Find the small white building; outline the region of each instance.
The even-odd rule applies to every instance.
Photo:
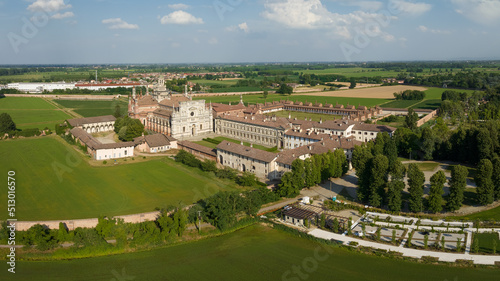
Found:
[[[98,160],[102,160],[122,158],[130,157],[134,156],[134,152],[135,142],[129,142],[113,143],[103,144],[81,128],[77,128],[70,129],[70,132],[75,140],[83,145],[87,145],[87,152],[91,155],[93,159]]]

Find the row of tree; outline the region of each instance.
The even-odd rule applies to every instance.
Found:
[[[394,93],[394,96],[396,100],[423,100],[425,97],[425,92],[417,90],[405,90],[405,91]]]
[[[293,161],[291,167],[292,171],[284,173],[281,179],[281,183],[277,186],[276,193],[281,197],[294,197],[298,195],[303,188],[308,188],[320,183],[330,178],[338,178],[345,174],[348,170],[348,163],[344,152],[342,149],[338,149],[333,152],[330,151],[323,154],[318,154],[304,160],[298,158]]]

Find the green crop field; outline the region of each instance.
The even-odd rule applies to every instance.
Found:
[[[71,118],[71,116],[57,108],[42,98],[20,97],[8,97],[0,99],[0,113],[4,112],[10,114],[18,129],[36,128],[43,129],[47,127],[50,129],[54,129],[55,124],[61,123],[65,120]]]
[[[133,163],[114,165],[110,162],[107,167],[91,167],[79,153],[57,136],[23,139],[0,142],[0,158],[3,159],[0,165],[0,171],[5,174],[10,170],[16,171],[17,191],[17,220],[39,220],[92,218],[101,215],[111,216],[153,211],[157,207],[163,207],[181,202],[189,204],[208,196],[220,190],[234,190],[235,184],[219,180],[213,175],[183,166],[167,158],[158,158],[144,162],[136,163],[130,158],[126,160]],[[0,194],[0,202],[6,202],[8,193],[4,192]],[[0,219],[6,219],[7,213],[0,214]]]
[[[380,105],[385,108],[407,108],[421,102],[420,100],[396,100],[391,102]]]
[[[428,99],[421,102],[415,104],[410,107],[410,108],[417,109],[429,109],[433,110],[439,108],[442,102],[441,99]]]
[[[500,270],[488,268],[465,268],[425,264],[372,256],[330,246],[322,246],[316,242],[303,239],[281,231],[258,225],[254,225],[241,230],[221,236],[165,248],[142,252],[68,261],[34,262],[18,261],[17,265],[16,280],[133,280],[186,280],[342,280],[359,281],[372,280],[376,281],[407,280],[427,280],[431,281],[456,280],[497,280]]]
[[[479,244],[479,252],[483,253],[492,254],[493,252],[493,241],[496,241],[496,253],[498,254],[500,251],[500,244],[499,235],[496,231],[495,233],[482,233],[474,234],[473,239],[473,244],[475,240],[477,237]],[[472,251],[474,247],[472,245],[471,251]]]
[[[307,116],[307,119],[311,118],[314,121],[320,121],[320,119],[325,120],[329,120],[340,119],[344,116],[337,115],[325,114],[307,113],[303,112],[289,111],[285,110],[281,111],[265,114],[270,116],[275,115],[279,117],[283,117],[288,118],[290,113],[291,117],[292,118],[296,118],[300,120],[304,120]]]
[[[476,91],[472,90],[468,90],[456,89],[438,88],[435,88],[431,87],[427,89],[429,90],[424,91],[426,95],[425,99],[439,99],[440,101],[443,92],[449,90],[459,92],[465,92],[469,94],[469,95]]]
[[[296,95],[286,96],[278,94],[269,94],[266,100],[261,94],[253,95],[243,95],[243,100],[246,105],[251,104],[285,100],[299,101],[306,102],[304,101],[315,102],[337,104],[337,103],[346,105],[349,104],[359,106],[357,105],[362,105],[370,107],[388,102],[388,99],[366,98],[335,97],[316,96],[312,96]],[[232,102],[233,104],[239,102],[241,96],[235,95],[229,96],[220,96],[200,97],[196,97],[192,99],[197,100],[203,99],[207,102],[227,103]]]
[[[67,100],[53,100],[63,106],[67,108],[72,108],[74,112],[75,112],[85,117],[93,117],[97,116],[110,115],[114,114],[117,103],[120,107],[122,115],[126,115],[128,110],[128,104],[125,100],[102,101],[89,101]]]

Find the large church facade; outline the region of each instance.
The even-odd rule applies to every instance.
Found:
[[[153,86],[153,92],[149,95],[149,88],[146,95],[137,95],[134,87],[132,96],[129,98],[128,115],[132,118],[138,119],[142,122],[146,129],[155,132],[160,133],[180,139],[204,135],[213,132],[213,120],[211,107],[206,105],[204,100],[197,100],[193,101],[190,96],[186,93],[182,95],[170,95],[161,82]]]

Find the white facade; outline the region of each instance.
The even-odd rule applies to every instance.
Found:
[[[134,146],[132,145],[128,147],[116,148],[100,149],[96,149],[94,158],[97,160],[115,159],[128,157],[132,157],[134,154],[133,155],[134,150]]]
[[[194,101],[189,101],[179,102],[179,108],[172,113],[171,124],[171,135],[175,138],[179,139],[181,138],[213,133],[212,110],[206,107],[204,100],[196,100]]]
[[[11,83],[6,86],[7,89],[15,89],[23,92],[36,93],[42,93],[43,91],[47,91],[51,92],[54,90],[59,90],[74,89],[75,87],[75,83],[56,82],[58,83]]]

